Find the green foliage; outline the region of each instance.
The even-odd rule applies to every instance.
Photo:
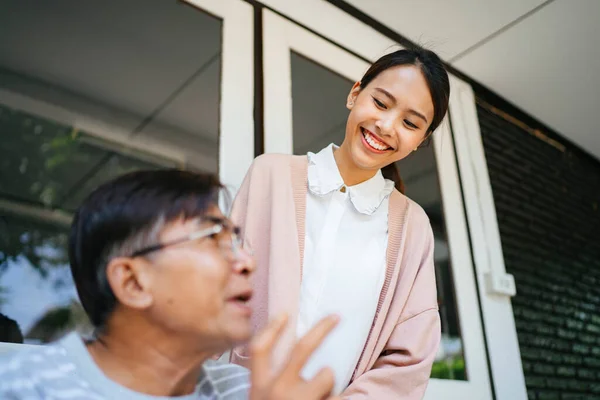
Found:
[[[452,359],[447,359],[434,362],[431,374],[429,377],[439,379],[466,380],[466,373],[465,362],[463,358],[456,358]]]

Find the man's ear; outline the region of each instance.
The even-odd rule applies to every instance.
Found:
[[[361,82],[356,82],[353,86],[349,94],[348,94],[346,107],[350,110],[352,109],[360,92],[361,88],[360,86]]]
[[[114,294],[120,304],[127,307],[140,310],[146,309],[152,305],[154,299],[150,287],[151,279],[150,272],[147,263],[144,259],[134,259],[126,257],[118,257],[111,260],[107,266],[106,271],[107,279]]]

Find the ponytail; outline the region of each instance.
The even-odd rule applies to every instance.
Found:
[[[404,184],[401,178],[399,170],[395,163],[392,163],[382,168],[382,174],[385,178],[394,181],[395,187],[400,193],[404,194],[405,190]]]

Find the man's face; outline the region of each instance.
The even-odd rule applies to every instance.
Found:
[[[232,243],[232,230],[226,227],[220,233],[167,247],[155,253],[148,259],[151,271],[151,291],[153,298],[152,306],[148,308],[150,318],[174,334],[195,337],[204,345],[224,350],[249,339],[251,335],[251,311],[248,301],[252,295],[250,280],[251,275],[254,270],[254,261],[247,251],[240,248],[234,249]],[[185,221],[179,220],[166,226],[159,238],[160,243],[166,243],[215,226],[214,222],[194,219]],[[208,212],[208,216],[225,220],[220,211],[216,207]]]

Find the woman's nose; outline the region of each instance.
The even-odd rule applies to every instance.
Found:
[[[389,136],[393,136],[395,130],[394,127],[395,123],[393,118],[382,118],[382,119],[377,120],[375,125],[379,128],[379,134]]]

